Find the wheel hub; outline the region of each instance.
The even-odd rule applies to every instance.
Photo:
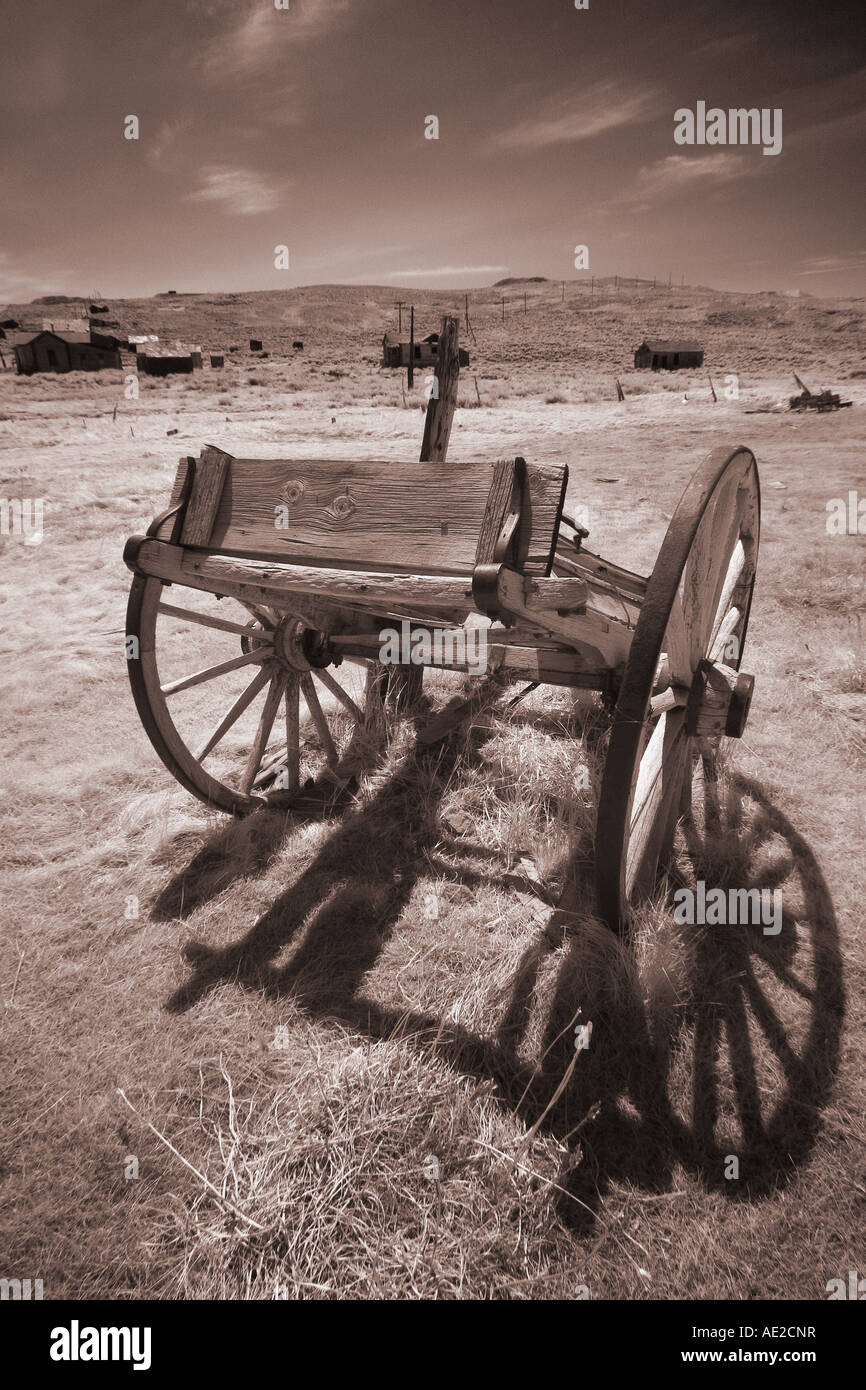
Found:
[[[689,735],[701,737],[726,736],[736,738],[742,737],[749,714],[755,681],[754,675],[738,671],[719,662],[704,660],[699,665],[686,703],[686,731]]]
[[[310,627],[296,615],[289,615],[280,621],[273,633],[274,656],[279,663],[291,670],[301,672],[324,668],[334,663],[334,654],[328,642],[328,634]]]

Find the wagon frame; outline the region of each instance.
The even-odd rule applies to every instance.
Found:
[[[716,448],[694,473],[676,508],[651,575],[642,577],[585,549],[586,532],[564,508],[569,469],[515,458],[457,465],[444,459],[456,391],[456,360],[450,378],[446,347],[456,356],[456,323],[444,323],[439,397],[429,405],[424,448],[439,452],[435,467],[386,461],[239,459],[211,445],[179,466],[169,507],[123,553],[133,576],[127,619],[129,680],[143,725],[164,763],[182,785],[205,802],[237,815],[266,804],[292,806],[316,790],[344,787],[385,730],[389,691],[417,692],[419,668],[388,668],[378,660],[383,629],[408,621],[410,634],[472,622],[487,625],[488,663],[501,679],[600,691],[613,714],[598,809],[596,855],[597,912],[615,931],[626,928],[633,903],[650,890],[671,849],[678,817],[688,811],[696,762],[714,759],[721,738],[742,736],[755,681],[739,670],[755,580],[761,500],[755,458],[746,446]],[[160,631],[166,623],[228,645],[228,656],[170,681],[163,680]],[[215,724],[185,733],[175,712],[181,693],[213,687],[243,668],[252,678]],[[235,749],[235,766],[226,766],[230,730],[260,700],[255,734]],[[363,697],[334,674],[351,663],[363,668]]]

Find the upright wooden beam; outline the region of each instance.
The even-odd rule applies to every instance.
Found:
[[[409,346],[408,385],[411,390],[414,386],[414,304],[410,309],[410,341]]]
[[[420,462],[441,463],[445,461],[457,396],[459,368],[459,323],[456,317],[446,315],[441,320],[438,354],[433,391],[428,402],[420,458]],[[389,700],[398,708],[408,708],[416,704],[422,695],[423,666],[394,668],[389,674],[388,689]]]
[[[436,371],[434,379],[434,390],[428,402],[420,458],[420,462],[443,462],[446,455],[457,397],[459,366],[459,323],[456,317],[444,316],[441,323]]]

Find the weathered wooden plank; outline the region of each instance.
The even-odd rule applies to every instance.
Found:
[[[434,379],[434,391],[428,403],[420,458],[421,462],[443,462],[446,456],[458,391],[459,361],[459,324],[456,317],[444,316],[441,323],[438,353]]]
[[[472,571],[496,464],[441,461],[432,472],[419,467],[419,462],[232,459],[213,526],[207,540],[195,543],[232,554],[306,565],[349,566],[359,569],[406,569],[416,573],[462,574]],[[568,473],[565,465],[526,464],[529,507],[516,561],[526,573],[544,575],[550,572]],[[184,469],[175,480],[171,504],[178,502]]]
[[[479,565],[494,563],[496,549],[507,517],[513,512],[519,516],[525,536],[528,519],[521,515],[521,492],[518,471],[526,467],[524,460],[519,458],[497,460],[476,548],[475,563]],[[516,551],[519,555],[519,537]]]
[[[439,604],[446,610],[465,615],[474,610],[470,580],[458,577],[332,570],[321,567],[284,566],[252,559],[240,559],[178,548],[150,538],[139,546],[136,565],[142,572],[182,585],[291,609],[292,596],[321,595],[337,602],[361,599],[370,604],[381,603],[384,608],[410,609],[415,601],[435,612]]]
[[[210,539],[225,484],[231,456],[213,446],[205,446],[199,459],[195,461],[191,494],[187,504],[180,539],[181,545],[206,546]],[[187,461],[181,462],[184,473]]]

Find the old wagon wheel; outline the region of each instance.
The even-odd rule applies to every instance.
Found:
[[[613,929],[622,930],[632,903],[652,888],[659,864],[670,852],[678,818],[688,807],[697,755],[711,756],[723,735],[742,735],[754,680],[738,674],[754,584],[759,535],[760,499],[756,460],[747,448],[715,450],[692,477],[675,511],[647,587],[616,703],[598,810],[596,841],[596,877],[599,912]]]
[[[165,586],[160,579],[137,576],[132,583],[127,614],[127,636],[138,640],[130,646],[129,673],[136,706],[152,744],[171,774],[200,800],[229,812],[244,812],[266,802],[289,803],[305,790],[333,791],[344,785],[381,732],[382,681],[375,662],[355,661],[340,666],[339,678],[332,672],[326,633],[310,625],[308,616],[252,606],[211,593]]]

